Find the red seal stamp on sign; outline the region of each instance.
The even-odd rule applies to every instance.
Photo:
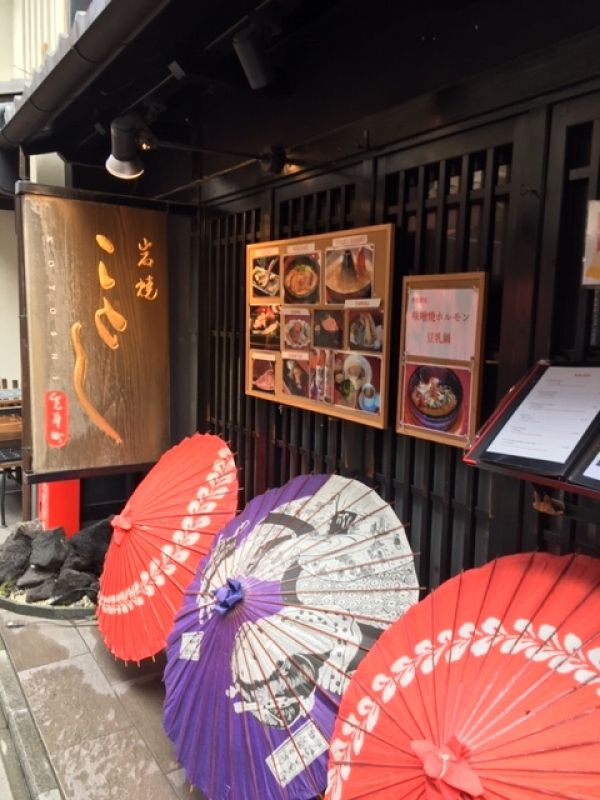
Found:
[[[50,447],[59,448],[64,446],[68,442],[69,428],[68,405],[68,396],[64,391],[45,391],[45,436],[46,442]]]

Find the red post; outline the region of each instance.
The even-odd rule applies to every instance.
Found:
[[[38,496],[38,517],[45,529],[49,529],[62,526],[68,538],[80,530],[80,480],[65,480],[48,483],[40,483],[37,488]]]

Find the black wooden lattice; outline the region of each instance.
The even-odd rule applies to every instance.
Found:
[[[561,356],[596,361],[599,355],[600,293],[581,290],[573,276],[575,262],[580,258],[586,199],[598,195],[600,121],[584,117],[590,104],[576,104],[549,130],[547,114],[525,114],[360,161],[311,178],[291,179],[268,192],[254,193],[201,211],[205,243],[205,341],[200,374],[210,376],[199,387],[201,423],[230,440],[242,471],[243,501],[302,472],[337,472],[355,477],[376,488],[407,525],[413,549],[419,553],[419,578],[428,589],[462,569],[483,562],[500,553],[542,547],[561,552],[575,549],[600,553],[599,513],[590,502],[568,497],[568,514],[564,520],[542,517],[531,509],[531,488],[520,482],[463,466],[460,450],[395,434],[393,427],[381,431],[244,396],[244,245],[254,241],[298,236],[378,222],[393,222],[396,227],[392,366],[398,360],[399,302],[402,275],[486,269],[489,279],[482,409],[484,417],[534,357]],[[548,201],[543,204],[547,160],[554,154],[555,163],[548,168]],[[571,312],[565,317],[559,310],[568,303]],[[396,388],[392,378],[392,415]],[[549,139],[550,151],[540,145]]]

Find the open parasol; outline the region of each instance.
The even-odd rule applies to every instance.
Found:
[[[208,551],[215,535],[237,512],[238,482],[234,459],[228,447],[218,436],[198,433],[188,437],[165,453],[133,492],[121,513],[112,519],[113,533],[105,558],[98,599],[98,625],[108,649],[117,657],[127,661],[139,661],[163,650],[177,610],[182,603],[184,591],[193,577],[200,560]]]
[[[419,597],[413,559],[402,524],[388,505],[372,490],[357,481],[337,476],[302,476],[253,500],[220,534],[187,591],[167,648],[165,727],[190,782],[213,800],[306,800],[325,790],[327,748],[340,698],[353,670],[382,631]]]
[[[578,555],[523,554],[501,558],[481,568],[468,571],[442,585],[387,630],[358,668],[343,700],[331,745],[327,800],[419,798],[426,800],[544,800],[598,800],[600,791],[600,560]]]

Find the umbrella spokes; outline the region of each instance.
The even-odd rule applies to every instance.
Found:
[[[232,454],[219,437],[197,434],[187,438],[166,452],[136,488],[121,513],[112,518],[113,534],[105,559],[98,600],[98,625],[108,647],[119,659],[137,661],[152,656],[165,647],[167,634],[172,627],[176,610],[180,607],[184,591],[194,575],[199,562],[208,551],[215,535],[234,516],[237,505],[237,476]]]
[[[223,528],[189,588],[169,643],[166,683],[165,726],[191,782],[208,796],[223,797],[227,794],[239,800],[312,800],[324,791],[326,780],[325,755],[341,693],[359,662],[380,633],[419,596],[413,558],[402,526],[392,509],[370,489],[354,480],[337,476],[302,476],[251,501],[240,516]],[[210,751],[233,748],[236,762],[219,770],[209,758]],[[185,654],[180,646],[187,636],[201,636],[199,646]],[[190,703],[210,720],[206,725],[192,719]],[[186,684],[191,686],[190,698],[186,697]],[[225,715],[215,723],[214,715]]]
[[[600,561],[584,556],[557,557],[538,553],[506,557],[447,581],[385,631],[355,672],[342,701],[330,751],[328,800],[355,800],[360,797],[382,800],[398,789],[398,775],[406,776],[401,796],[411,800],[424,797],[456,800],[482,796],[526,800],[541,797],[582,800],[596,799],[600,776],[600,649],[599,609]]]

